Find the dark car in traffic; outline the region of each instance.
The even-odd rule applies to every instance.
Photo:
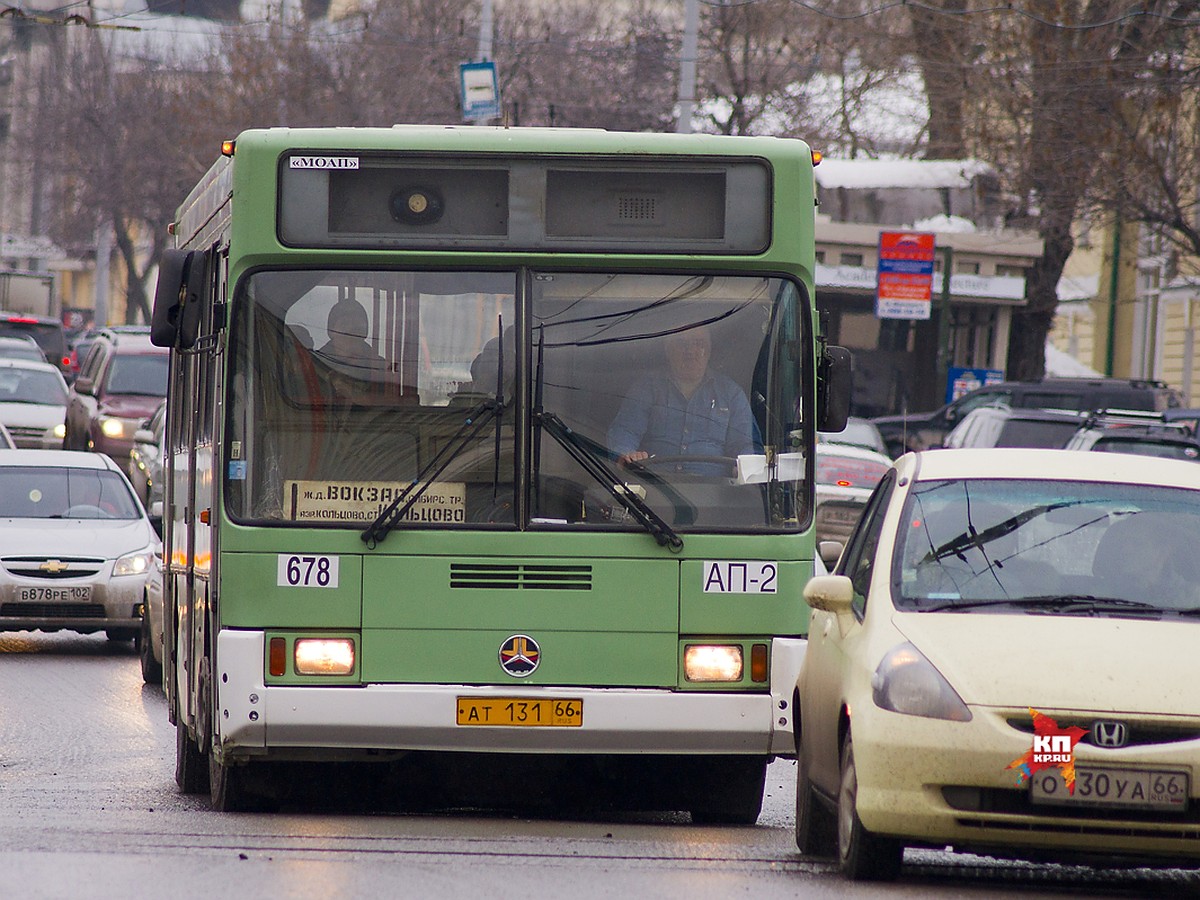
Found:
[[[877,417],[872,420],[882,434],[892,456],[897,457],[908,450],[924,450],[942,446],[947,434],[974,409],[991,406],[1076,411],[1090,411],[1104,408],[1163,411],[1184,406],[1182,394],[1161,381],[1140,379],[1100,378],[1046,378],[1036,381],[1008,381],[985,386],[963,396],[932,412],[919,412]]]
[[[42,350],[48,362],[56,366],[68,380],[74,376],[71,353],[67,344],[65,329],[61,321],[55,318],[22,313],[0,311],[0,336],[25,337],[32,338]]]
[[[128,475],[135,434],[163,401],[167,393],[168,349],[153,346],[145,333],[101,332],[92,344],[71,389],[68,401],[63,448],[70,450],[90,450],[108,454]]]

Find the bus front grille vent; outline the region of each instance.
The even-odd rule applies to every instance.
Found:
[[[480,564],[452,563],[450,567],[450,588],[502,590],[566,590],[589,591],[592,586],[592,568],[586,565],[506,564]]]

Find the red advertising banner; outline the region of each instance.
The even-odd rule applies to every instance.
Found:
[[[876,313],[879,318],[930,319],[932,304],[932,286],[936,246],[934,234],[911,232],[881,232],[879,242],[876,300]]]

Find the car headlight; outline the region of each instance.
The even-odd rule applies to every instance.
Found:
[[[883,658],[872,677],[873,701],[881,708],[902,714],[966,722],[972,720],[972,713],[943,675],[910,643],[906,642],[891,649]]]
[[[59,423],[53,427],[50,431],[53,437],[59,440],[65,439],[66,432],[65,423]]]
[[[128,554],[118,559],[114,565],[113,576],[134,575],[143,575],[149,572],[153,563],[153,551],[144,550],[136,553]]]
[[[111,417],[103,417],[100,425],[102,433],[108,437],[113,438],[120,438],[124,436],[130,423],[122,419]]]

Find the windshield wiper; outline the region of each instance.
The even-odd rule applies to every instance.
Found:
[[[603,461],[603,457],[589,446],[589,442],[578,435],[555,414],[544,410],[542,400],[544,335],[539,344],[535,406],[532,417],[533,423],[542,431],[549,434],[604,490],[626,509],[661,546],[667,546],[676,553],[683,548],[683,540],[624,480]]]
[[[502,413],[504,406],[503,400],[498,397],[482,401],[468,413],[463,423],[454,435],[404,490],[393,499],[361,534],[361,538],[372,550],[378,545],[421,497],[462,450],[469,446],[482,428]]]
[[[470,410],[459,429],[401,493],[388,504],[359,537],[373,550],[406,514],[462,450],[469,446],[481,429],[495,418],[497,422],[493,492],[495,496],[499,475],[500,440],[499,421],[505,406],[503,376],[504,368],[502,319],[498,352],[496,396],[482,401]]]
[[[572,431],[557,415],[539,409],[534,412],[535,421],[541,426],[542,430],[556,440],[579,465],[588,474],[634,517],[659,543],[677,552],[683,548],[683,540],[632,488],[595,453],[588,447],[586,442]]]
[[[1124,613],[1135,612],[1162,614],[1164,610],[1160,607],[1140,601],[1080,594],[1052,594],[1029,597],[1003,598],[943,602],[935,606],[919,607],[920,612],[934,612],[1002,606],[1011,606],[1019,608],[1045,609],[1069,614],[1079,612],[1097,613],[1112,612]]]
[[[1077,505],[1082,501],[1063,502],[1039,505],[1026,510],[981,531],[976,531],[973,525],[969,524],[968,530],[937,547],[931,549],[918,563],[940,560],[949,556],[961,556],[964,550],[973,547],[982,549],[983,545],[1010,534],[1034,518],[1052,511]]]

